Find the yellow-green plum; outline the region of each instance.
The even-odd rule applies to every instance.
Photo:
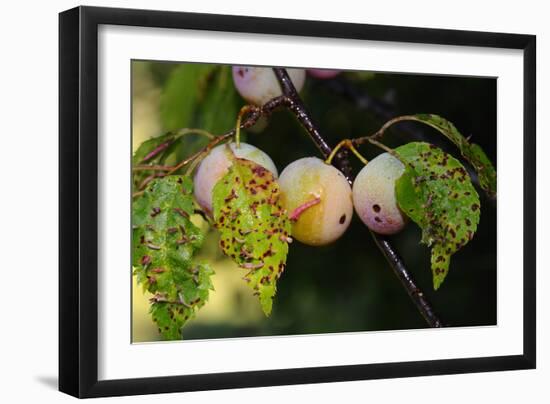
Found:
[[[232,70],[234,83],[237,90],[246,101],[257,106],[261,106],[271,99],[278,96],[283,95],[279,83],[275,74],[271,68],[243,66],[234,66]],[[297,91],[300,91],[304,84],[306,74],[304,69],[287,69],[289,76]]]
[[[207,214],[212,215],[212,191],[215,185],[228,171],[232,163],[231,158],[232,152],[236,157],[252,161],[268,170],[277,178],[278,174],[277,169],[271,158],[264,152],[256,147],[246,143],[241,142],[238,148],[235,143],[231,143],[220,145],[212,149],[206,157],[201,162],[196,171],[194,178],[194,194],[198,204]]]
[[[363,222],[373,231],[380,234],[387,235],[395,234],[402,230],[408,220],[399,208],[397,203],[395,191],[395,182],[404,173],[404,165],[395,157],[388,153],[384,153],[379,155],[368,163],[358,174],[353,184],[353,201],[356,212]]]
[[[315,246],[326,245],[338,239],[349,226],[353,212],[352,193],[350,185],[344,175],[336,168],[315,157],[308,157],[294,161],[283,170],[279,178],[282,205],[287,211],[292,224],[292,237],[305,244]]]

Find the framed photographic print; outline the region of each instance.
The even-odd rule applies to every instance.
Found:
[[[80,7],[60,13],[60,350],[59,389],[78,398],[535,368],[535,36],[523,35],[156,11]]]

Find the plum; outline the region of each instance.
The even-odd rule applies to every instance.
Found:
[[[211,150],[205,158],[201,162],[196,171],[194,178],[194,194],[198,204],[207,214],[212,215],[212,191],[215,185],[228,171],[232,163],[231,158],[231,151],[237,157],[252,161],[268,170],[277,178],[278,174],[277,169],[271,158],[266,153],[254,146],[246,143],[240,142],[239,147],[234,143],[230,143],[217,146]]]
[[[407,218],[398,207],[395,190],[395,182],[403,173],[405,168],[401,161],[387,152],[379,155],[368,163],[358,174],[353,184],[353,201],[355,210],[363,222],[374,232],[385,235],[391,235],[400,232],[407,222]]]
[[[288,213],[292,224],[292,237],[305,244],[315,246],[327,245],[341,237],[348,227],[353,213],[352,190],[345,176],[336,168],[315,157],[306,157],[293,162],[284,169],[279,178],[279,183],[281,191],[281,203]]]
[[[335,77],[342,72],[340,70],[326,69],[307,69],[307,73],[313,77],[317,78],[318,79],[330,79]]]
[[[271,68],[243,66],[234,66],[232,71],[234,83],[237,90],[246,101],[257,106],[261,106],[271,99],[278,96],[283,95],[279,83],[275,74]],[[305,70],[301,69],[286,69],[297,91],[300,91],[303,86],[305,79]]]

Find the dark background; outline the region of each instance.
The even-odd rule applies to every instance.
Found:
[[[344,236],[332,245],[324,247],[309,247],[296,242],[290,246],[286,271],[279,281],[272,316],[244,323],[220,319],[213,321],[191,321],[183,330],[184,339],[248,336],[423,328],[427,325],[377,248],[366,228],[356,215]],[[357,72],[347,72],[329,80],[319,80],[308,76],[302,94],[305,103],[328,143],[333,146],[343,139],[371,134],[392,117],[405,114],[426,113],[438,114],[454,123],[464,136],[472,136],[472,141],[481,145],[496,166],[496,78],[484,78]],[[445,281],[437,292],[432,289],[429,248],[420,244],[421,230],[411,222],[403,232],[390,238],[413,276],[444,323],[449,326],[496,325],[496,202],[490,200],[479,190],[481,201],[481,219],[475,238],[452,257],[450,271]],[[262,133],[248,133],[246,140],[270,154],[280,171],[291,162],[304,156],[319,156],[318,151],[290,112],[281,111],[275,113]],[[436,131],[419,123],[399,123],[384,138],[386,145],[393,146],[416,140],[428,141],[459,157],[458,150]],[[176,80],[174,71],[186,69],[181,65],[166,63],[134,62],[150,72],[156,87],[165,95]],[[212,91],[233,92],[222,97],[232,104],[213,115],[227,114],[226,121],[214,134],[220,134],[234,126],[236,109],[245,104],[230,84],[203,89],[203,100]],[[201,102],[198,96],[198,106],[185,122],[171,121],[170,115],[162,112],[164,130],[173,129],[170,125],[209,127],[201,117]],[[374,146],[364,145],[359,149],[368,160],[380,153]],[[216,238],[214,233],[207,248],[218,261],[220,257],[215,248]],[[169,97],[161,95],[160,109],[166,111]],[[217,67],[221,75],[230,76],[228,67]],[[352,157],[356,174],[361,167],[359,163]],[[197,140],[184,154],[199,146],[201,141]],[[242,299],[237,292],[233,299]],[[179,116],[177,107],[173,113]]]

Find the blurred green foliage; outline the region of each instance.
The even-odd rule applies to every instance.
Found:
[[[215,289],[209,303],[184,327],[184,339],[406,329],[427,327],[425,322],[376,247],[367,229],[355,216],[351,226],[342,238],[330,246],[315,248],[295,242],[290,247],[286,270],[279,281],[271,317],[263,317],[259,304],[241,279],[245,274],[223,258],[217,246],[218,234],[209,230],[203,253],[217,273],[213,278]],[[488,78],[354,72],[346,72],[330,80],[318,80],[308,77],[301,96],[328,143],[334,146],[342,139],[370,135],[393,116],[422,113],[437,114],[451,121],[463,134],[482,147],[496,168],[496,79]],[[429,249],[420,244],[421,231],[413,222],[401,233],[391,238],[419,285],[445,324],[451,326],[496,325],[496,203],[481,193],[481,218],[476,235],[465,247],[454,255],[446,281],[437,292],[433,291]],[[245,104],[233,87],[230,66],[135,61],[133,82],[150,81],[149,93],[133,92],[133,107],[147,101],[149,115],[133,116],[133,148],[147,138],[136,136],[140,127],[155,127],[153,120],[165,131],[182,127],[198,127],[219,135],[234,127],[239,108]],[[290,112],[282,110],[274,113],[264,130],[247,133],[248,142],[269,153],[280,171],[292,161],[305,156],[318,156],[318,151]],[[395,124],[383,139],[392,148],[411,141],[428,141],[460,159],[457,148],[432,128],[411,122]],[[151,321],[142,303],[147,297],[134,288],[134,342],[155,339],[142,323]],[[178,147],[178,159],[201,148],[207,141],[198,137],[186,137]],[[369,160],[381,152],[378,148],[365,144],[360,150]],[[354,169],[361,169],[360,163],[352,159]]]

